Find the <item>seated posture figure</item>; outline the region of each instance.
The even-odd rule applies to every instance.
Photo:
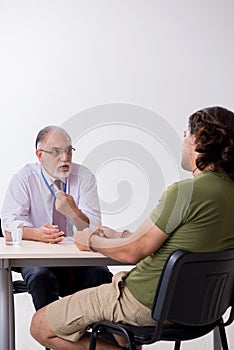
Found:
[[[59,243],[67,236],[73,239],[74,229],[81,230],[87,227],[94,227],[101,224],[101,217],[95,177],[88,169],[80,164],[72,163],[73,148],[71,142],[71,138],[65,130],[57,126],[48,126],[39,131],[36,140],[36,155],[39,161],[34,164],[27,164],[13,176],[5,196],[1,213],[1,218],[4,226],[23,227],[23,239],[52,243]],[[62,296],[70,294],[79,290],[111,282],[112,275],[108,268],[104,267],[21,267],[21,273],[32,296],[34,305],[37,310]]]
[[[175,249],[184,249],[196,252],[221,250],[234,247],[234,222],[233,218],[234,192],[234,114],[230,111],[220,107],[211,107],[194,112],[189,118],[188,127],[184,136],[182,159],[182,167],[193,173],[193,177],[177,182],[168,187],[154,210],[141,226],[133,233],[117,232],[107,227],[100,226],[96,228],[96,233],[89,228],[76,232],[75,237],[77,246],[82,250],[94,250],[125,263],[132,263],[137,265],[129,272],[120,272],[113,277],[112,283],[103,285],[87,290],[83,290],[54,302],[37,312],[32,319],[31,330],[33,337],[43,345],[58,350],[89,349],[89,335],[86,331],[89,325],[100,320],[121,321],[140,326],[154,325],[155,321],[151,317],[151,309],[155,291],[160,274],[167,258]],[[120,345],[124,345],[123,339],[112,345],[99,339],[97,349],[118,349]]]

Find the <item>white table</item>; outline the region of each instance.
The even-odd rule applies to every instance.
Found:
[[[21,246],[14,247],[12,246],[5,246],[3,238],[0,238],[0,350],[15,350],[15,336],[14,313],[14,305],[12,287],[12,278],[11,269],[12,267],[33,266],[89,266],[112,265],[121,265],[123,264],[108,258],[99,253],[79,251],[73,243],[61,244],[52,244],[37,242],[23,240]]]

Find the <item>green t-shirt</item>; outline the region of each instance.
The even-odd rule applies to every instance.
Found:
[[[172,185],[168,188],[161,198],[157,206],[153,211],[150,216],[154,223],[164,232],[170,236],[159,250],[139,262],[126,279],[126,286],[137,300],[149,308],[152,307],[153,300],[159,277],[166,260],[171,253],[177,249],[184,249],[192,251],[211,251],[234,248],[234,181],[230,179],[226,173],[220,172],[205,171],[192,179],[183,180]]]

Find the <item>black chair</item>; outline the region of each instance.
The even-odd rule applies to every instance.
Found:
[[[101,321],[92,325],[91,337],[89,350],[95,350],[97,338],[101,336],[109,336],[109,334],[117,334],[126,338],[128,343],[128,349],[135,350],[137,345],[150,344],[160,341],[174,341],[174,350],[179,350],[182,341],[194,339],[205,335],[218,327],[219,331],[223,350],[228,350],[228,346],[225,328],[233,322],[234,316],[234,249],[216,252],[208,252],[196,253],[178,250],[171,254],[166,263],[157,288],[152,309],[152,317],[156,322],[155,326],[149,326],[139,327],[121,323],[115,323],[107,321]],[[227,319],[224,323],[223,317],[224,312]]]

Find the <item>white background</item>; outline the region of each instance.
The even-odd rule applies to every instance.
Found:
[[[214,105],[220,105],[234,110],[234,95],[233,91],[234,73],[234,23],[233,19],[234,5],[233,0],[95,0],[8,0],[0,2],[0,59],[1,175],[0,205],[12,174],[26,163],[35,161],[34,143],[38,130],[48,124],[63,124],[70,118],[80,112],[95,106],[112,103],[123,103],[137,105],[155,112],[167,121],[181,138],[187,122],[188,115],[199,108]],[[93,138],[86,134],[88,142],[81,141],[81,148],[76,156],[76,161],[82,161],[82,148],[94,147]],[[210,343],[198,341],[195,345],[190,345],[190,349],[208,349]],[[108,136],[115,138],[115,131],[109,129]],[[31,350],[30,340],[22,348]],[[113,183],[107,181],[107,186]]]

